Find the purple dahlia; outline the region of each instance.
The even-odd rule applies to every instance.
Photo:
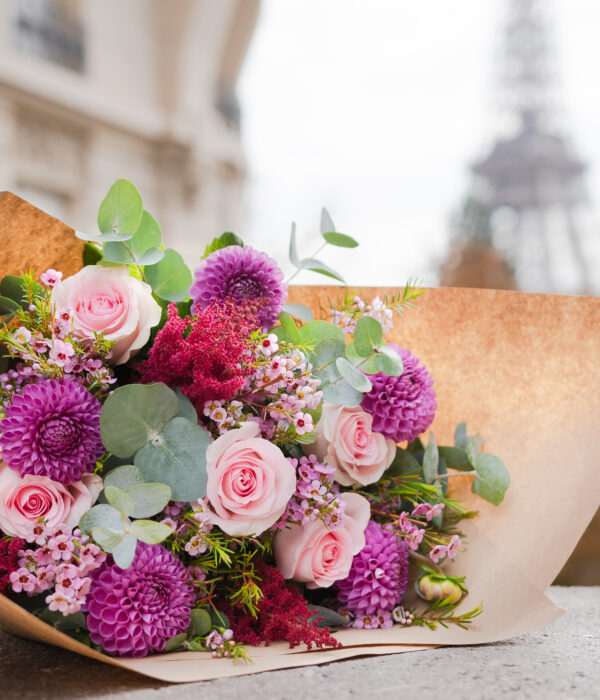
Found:
[[[396,442],[411,441],[427,430],[433,421],[437,407],[436,394],[433,388],[433,380],[428,371],[410,351],[391,345],[402,358],[404,370],[401,376],[393,377],[380,373],[369,375],[373,388],[363,396],[362,407],[365,411],[373,416],[373,430]]]
[[[350,612],[356,620],[360,620],[359,626],[370,626],[370,623],[364,623],[364,618],[380,616],[387,618],[392,610],[401,603],[408,584],[408,549],[406,543],[402,541],[393,533],[374,521],[370,521],[365,531],[366,545],[354,558],[348,577],[335,583],[338,590],[337,598],[342,608]]]
[[[193,587],[186,582],[187,571],[184,565],[170,552],[160,545],[150,545],[138,542],[134,559],[130,567],[124,570],[117,566],[110,556],[100,568],[93,572],[91,586],[84,608],[87,613],[87,624],[91,641],[102,646],[104,651],[112,655],[141,657],[153,652],[164,651],[167,640],[187,630],[194,601]]]
[[[104,451],[100,434],[101,403],[81,385],[68,379],[50,379],[26,386],[20,395],[14,397],[12,403],[6,410],[6,417],[0,421],[0,448],[2,458],[10,468],[24,476],[28,474],[45,476],[67,485],[81,479],[82,474],[92,471],[96,461]]]
[[[260,308],[256,315],[265,331],[277,321],[278,315],[282,310],[287,294],[287,286],[283,281],[283,274],[273,259],[266,254],[250,247],[230,246],[212,253],[200,263],[195,272],[195,280],[190,289],[190,295],[193,301],[193,312],[204,309],[215,300],[221,302],[228,298],[239,302],[247,300],[259,302]]]

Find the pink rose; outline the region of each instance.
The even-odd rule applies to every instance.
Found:
[[[53,307],[59,310],[69,310],[72,317],[73,333],[76,338],[92,338],[95,333],[104,333],[105,339],[114,343],[111,360],[113,364],[123,364],[148,342],[152,327],[159,323],[161,316],[161,307],[154,299],[149,285],[131,276],[125,267],[88,266],[58,284],[53,288],[51,296]]]
[[[103,486],[101,477],[93,474],[84,474],[81,481],[75,482],[67,487],[44,476],[28,475],[22,478],[17,472],[9,468],[4,462],[0,462],[0,530],[13,537],[26,537],[30,530],[31,524],[42,518],[51,526],[64,524],[70,527],[75,527],[84,513],[95,503]]]
[[[393,440],[387,439],[381,434],[372,431],[372,416],[358,407],[344,407],[324,402],[322,416],[317,427],[319,434],[315,443],[308,447],[319,459],[336,468],[333,479],[345,486],[359,484],[363,486],[377,482],[394,459],[396,452],[396,445]]]
[[[284,578],[306,583],[308,588],[329,587],[336,581],[348,577],[353,558],[365,545],[365,537],[364,533],[370,518],[370,504],[363,496],[349,492],[339,497],[346,503],[344,525],[336,529],[330,529],[320,520],[314,520],[303,526],[295,525],[278,533],[274,542],[274,549],[276,564]]]
[[[257,436],[260,428],[255,422],[246,422],[241,428],[230,430],[209,445],[206,452],[208,477],[207,496],[211,511],[211,521],[231,536],[258,535],[276,522],[283,513],[296,487],[296,472],[291,463],[274,444]]]

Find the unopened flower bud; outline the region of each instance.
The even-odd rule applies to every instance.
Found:
[[[454,577],[448,577],[442,574],[430,573],[423,576],[417,581],[417,593],[424,599],[430,602],[438,600],[444,600],[445,604],[450,605],[458,603],[467,591],[462,585],[460,580]]]

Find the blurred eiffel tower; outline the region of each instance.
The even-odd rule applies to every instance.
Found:
[[[510,136],[498,139],[488,155],[471,166],[473,180],[470,192],[454,225],[452,251],[441,269],[442,285],[514,288],[539,292],[600,293],[600,233],[596,227],[583,184],[585,164],[574,155],[569,143],[554,125],[552,50],[548,25],[543,9],[548,0],[509,0],[502,50],[503,106],[514,123]]]

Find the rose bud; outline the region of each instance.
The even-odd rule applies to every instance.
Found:
[[[453,605],[459,602],[465,593],[469,593],[463,584],[464,578],[451,577],[440,573],[427,573],[418,579],[416,587],[417,592],[421,598],[430,602],[437,601],[444,601],[444,605]]]

